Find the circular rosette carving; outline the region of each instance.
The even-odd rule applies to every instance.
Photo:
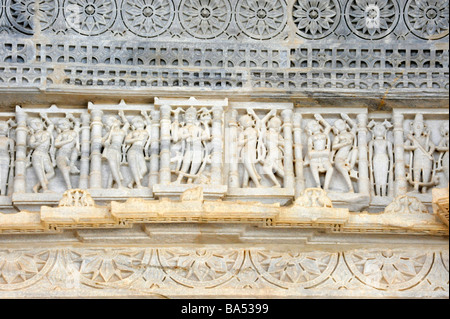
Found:
[[[431,267],[433,260],[433,253],[429,253],[420,251],[404,251],[382,250],[358,250],[345,253],[344,258],[349,268],[358,279],[365,284],[372,287],[383,290],[404,290],[414,286],[424,279]]]
[[[449,31],[449,0],[409,0],[405,7],[404,14],[404,18],[410,31],[417,36],[423,39],[431,39],[433,40],[442,38],[448,35]]]
[[[250,253],[252,261],[259,273],[268,281],[281,287],[289,288],[293,288],[301,286],[306,288],[314,286],[326,280],[335,268],[338,260],[338,254],[325,252],[309,252],[305,253],[293,252],[284,252],[254,251]]]
[[[231,6],[228,0],[182,0],[180,5],[179,14],[180,21],[185,30],[194,37],[202,39],[208,39],[216,37],[223,33],[227,28],[231,19]]]
[[[55,261],[55,252],[46,250],[38,251],[33,251],[17,250],[0,250],[0,290],[14,290],[23,289],[34,284],[45,276],[52,267]]]
[[[372,40],[380,39],[391,33],[397,25],[399,18],[399,7],[396,0],[350,0],[347,4],[345,14],[348,26],[356,35],[362,38]]]
[[[26,34],[34,34],[37,28],[37,22],[41,30],[45,30],[55,21],[58,14],[58,0],[8,0],[6,3],[6,13],[9,20],[13,27]]]
[[[179,283],[188,287],[214,287],[222,284],[230,280],[238,271],[243,264],[244,254],[244,250],[206,250],[200,249],[192,250],[170,249],[159,250],[159,259],[164,271],[174,280]]]
[[[237,5],[236,10],[236,18],[238,26],[243,32],[243,33],[252,38],[260,40],[269,39],[279,34],[284,29],[287,22],[286,5],[285,0],[240,0]]]
[[[97,249],[99,250],[66,251],[66,257],[80,275],[81,282],[87,285],[96,287],[113,285],[115,287],[122,284],[126,285],[137,279],[143,272],[145,268],[144,266],[148,264],[150,254],[145,249],[129,250],[105,249]]]
[[[90,36],[102,34],[110,28],[115,21],[117,10],[116,2],[113,0],[65,0],[64,5],[64,14],[67,24],[76,31],[81,34]]]
[[[172,23],[174,18],[174,6],[171,0],[124,0],[122,7],[122,18],[127,28],[136,35],[144,37],[154,37],[160,35],[168,29]]]
[[[320,39],[326,37],[336,29],[340,21],[340,15],[341,11],[339,3],[337,0],[298,0],[294,3],[293,10],[293,20],[297,28],[297,34],[304,38],[311,39]]]

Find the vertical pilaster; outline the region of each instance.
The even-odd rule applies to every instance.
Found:
[[[222,143],[223,136],[222,132],[223,116],[223,106],[215,106],[212,111],[213,112],[212,133],[212,142],[211,165],[211,185],[219,185],[223,183],[223,173],[222,175],[223,167],[223,141]]]
[[[87,113],[82,113],[81,116],[82,127],[81,128],[81,145],[80,168],[80,175],[79,188],[84,189],[89,188],[89,181],[90,149],[90,115]]]
[[[294,167],[293,140],[292,136],[293,122],[292,124],[293,111],[290,109],[286,109],[281,112],[283,123],[284,150],[284,174],[285,172],[284,181],[284,188],[289,189],[293,189],[294,191],[295,185]]]
[[[407,185],[405,165],[404,154],[404,131],[403,126],[404,118],[403,114],[393,113],[393,119],[394,129],[393,127],[394,135],[394,156],[395,160],[394,169],[394,175],[395,179],[394,183],[395,195],[396,197],[407,194]]]
[[[302,115],[298,109],[296,109],[293,116],[293,130],[294,144],[295,166],[295,171],[296,175],[295,180],[296,184],[295,189],[295,198],[299,197],[305,188],[305,182],[303,169],[304,167],[303,161],[302,138]]]
[[[368,115],[364,113],[357,115],[358,125],[358,133],[357,137],[358,141],[358,152],[359,158],[358,162],[359,176],[358,183],[359,193],[370,196],[370,185],[368,163],[368,152],[367,135],[368,131],[367,127],[368,121]]]
[[[171,121],[171,105],[162,105],[160,108],[160,114],[161,118],[160,123],[160,138],[161,142],[160,157],[160,184],[169,184],[171,181],[170,158],[170,152],[171,138],[170,129]]]
[[[229,150],[229,156],[227,159],[229,162],[229,171],[228,184],[229,188],[240,188],[239,178],[238,165],[239,165],[238,160],[238,151],[237,138],[238,140],[237,132],[238,128],[237,119],[238,114],[237,110],[231,110],[230,113],[229,124],[228,122],[229,145],[227,146]]]
[[[103,112],[100,110],[91,110],[91,138],[90,173],[90,188],[94,189],[97,188],[102,188],[102,176],[101,172],[102,160],[102,156],[101,152],[102,148],[102,126],[103,128],[102,118]]]
[[[15,165],[14,191],[14,193],[26,193],[26,170],[27,162],[26,164],[27,150],[27,136],[28,132],[27,123],[27,114],[20,109],[18,111],[16,108],[16,118],[17,124],[16,133],[15,150],[16,154]]]
[[[159,178],[159,155],[160,147],[159,149],[160,127],[160,113],[156,110],[152,110],[151,113],[152,124],[151,129],[150,153],[150,166],[149,183],[149,187],[158,184]]]

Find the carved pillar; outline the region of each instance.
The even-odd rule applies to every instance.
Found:
[[[171,136],[170,132],[171,118],[171,105],[162,105],[160,108],[160,114],[161,118],[160,123],[160,142],[161,140],[160,148],[160,179],[159,184],[168,184],[171,182],[170,155]]]
[[[15,150],[16,154],[15,165],[14,193],[26,193],[26,168],[27,146],[27,136],[28,132],[27,123],[27,116],[25,112],[18,110],[20,111],[16,111],[16,118],[17,124],[16,133]]]
[[[302,129],[301,125],[302,121],[302,115],[297,108],[294,113],[293,120],[293,133],[294,141],[295,163],[296,182],[295,193],[295,197],[298,198],[305,188],[305,183],[303,170],[302,137]]]
[[[402,114],[393,114],[394,130],[394,159],[395,157],[394,166],[394,174],[395,180],[394,184],[395,194],[396,197],[407,194],[407,185],[405,165],[404,154],[404,131],[403,127],[404,117]]]
[[[102,148],[102,126],[103,128],[102,118],[103,112],[100,110],[92,110],[91,113],[92,122],[91,123],[91,151],[90,184],[90,188],[102,188],[102,176],[101,172],[102,156],[101,152]]]
[[[219,185],[223,183],[222,169],[223,169],[222,161],[223,155],[222,130],[223,106],[215,106],[212,111],[213,111],[212,134],[212,142],[211,165],[211,185]]]
[[[293,151],[292,129],[293,123],[292,125],[293,110],[287,109],[281,112],[282,117],[283,121],[284,153],[284,174],[285,172],[284,181],[284,188],[289,189],[294,189],[295,185],[294,168],[293,160],[294,162]]]
[[[89,181],[90,149],[90,115],[87,113],[83,113],[81,116],[82,127],[81,128],[81,145],[80,168],[80,175],[79,188],[83,189],[87,189],[89,186]]]
[[[159,152],[160,124],[160,116],[159,111],[153,110],[151,112],[152,125],[151,130],[150,159],[150,166],[149,183],[149,187],[158,184],[159,178]]]
[[[240,188],[238,165],[239,165],[238,161],[237,130],[238,125],[237,122],[237,118],[238,114],[237,110],[230,110],[230,116],[228,126],[229,126],[228,130],[229,140],[229,156],[227,159],[229,162],[229,171],[228,186],[231,188]]]
[[[367,114],[363,113],[357,115],[358,123],[358,146],[359,160],[358,164],[359,174],[358,185],[359,189],[359,193],[364,194],[370,196],[370,185],[368,163],[368,154],[367,135],[368,129],[367,131],[368,118]]]

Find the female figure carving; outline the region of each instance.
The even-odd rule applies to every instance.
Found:
[[[12,120],[6,121],[0,121],[0,195],[3,196],[7,195],[7,185],[12,186],[12,181],[14,165],[14,150],[15,144],[14,139],[10,138],[9,135],[10,126],[16,126]]]
[[[59,120],[57,125],[59,132],[55,140],[55,147],[57,148],[56,157],[56,165],[62,173],[67,189],[72,189],[70,178],[70,174],[77,174],[81,171],[74,165],[80,153],[79,127],[80,123],[74,119],[73,115],[68,114],[67,117]],[[71,120],[75,123],[75,128],[72,128]]]
[[[122,184],[123,177],[121,171],[120,171],[122,159],[122,148],[124,140],[127,135],[128,130],[130,125],[123,112],[124,111],[119,111],[119,115],[123,122],[123,127],[121,121],[112,115],[108,116],[105,122],[107,131],[107,133],[104,138],[103,136],[102,143],[104,146],[104,150],[102,156],[104,158],[107,160],[111,171],[112,181],[116,183],[119,188],[125,188]]]
[[[29,121],[30,135],[28,146],[33,149],[31,156],[31,163],[38,179],[37,183],[33,188],[33,192],[37,193],[41,187],[44,192],[49,192],[48,188],[49,180],[55,176],[55,170],[54,172],[55,162],[54,156],[55,155],[53,131],[55,125],[51,122],[46,114],[41,113],[40,115],[41,119],[34,118]]]
[[[151,121],[148,115],[144,110],[141,113],[143,117],[137,116],[133,118],[131,124],[132,130],[125,139],[125,144],[130,145],[127,154],[127,159],[132,175],[133,179],[127,187],[132,188],[135,183],[138,188],[142,188],[141,182],[144,176],[148,171],[146,160],[149,156],[149,151],[151,132]]]
[[[436,148],[437,151],[441,153],[438,160],[439,170],[442,170],[448,183],[449,181],[449,129],[449,125],[447,121],[446,123],[442,123],[440,130],[440,131],[442,138],[440,142]]]
[[[312,120],[307,123],[306,130],[308,135],[307,144],[308,149],[307,153],[307,157],[304,165],[309,165],[317,188],[322,188],[320,180],[320,173],[326,173],[323,189],[328,192],[332,175],[334,170],[331,161],[331,141],[329,137],[329,134],[332,128],[330,124],[324,120],[320,114],[315,114],[314,116],[316,120]]]
[[[270,119],[268,123],[268,127],[264,135],[264,143],[267,148],[267,153],[264,159],[262,159],[264,173],[268,175],[271,180],[274,184],[274,187],[281,187],[281,186],[275,175],[276,174],[283,178],[284,178],[283,154],[284,140],[283,136],[280,134],[282,123],[281,118],[275,116]]]
[[[342,119],[337,120],[334,124],[333,130],[335,135],[336,135],[332,145],[332,149],[335,168],[344,178],[350,193],[354,193],[354,189],[352,183],[351,178],[357,178],[357,172],[353,170],[357,160],[358,152],[357,154],[356,137],[357,124],[348,117],[348,114],[341,114]]]
[[[394,126],[386,120],[382,123],[376,123],[374,120],[369,123],[368,127],[372,132],[372,139],[368,145],[369,159],[370,179],[373,191],[376,196],[393,196],[393,167],[394,163],[393,144],[387,140],[387,130]]]

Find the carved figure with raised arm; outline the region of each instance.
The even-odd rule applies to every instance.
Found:
[[[431,140],[431,134],[424,121],[422,114],[417,114],[414,120],[411,124],[411,131],[407,136],[407,140],[405,144],[405,150],[410,152],[409,174],[408,179],[409,183],[414,186],[414,191],[417,192],[422,191],[422,193],[427,193],[428,188],[437,184],[437,180],[435,176],[436,171],[434,165],[435,161],[433,155],[436,149],[435,145]]]
[[[170,149],[171,153],[171,164],[175,164],[173,170],[177,172],[180,171],[183,160],[184,151],[186,146],[185,139],[181,139],[180,136],[181,129],[185,124],[182,120],[180,123],[180,113],[185,111],[180,107],[175,110],[170,110],[173,115],[173,120],[171,124],[170,131],[172,142]]]
[[[203,121],[197,121],[198,116],[197,111],[193,106],[185,112],[185,124],[180,126],[175,141],[183,140],[184,148],[181,165],[180,169],[174,172],[178,175],[175,184],[181,184],[186,177],[187,179],[187,184],[193,184],[194,182],[198,182],[203,173],[208,162],[209,153],[205,143],[211,140],[211,135],[209,131],[209,127],[206,129],[204,128],[210,124]]]
[[[105,136],[103,137],[102,142],[104,146],[104,150],[101,156],[107,160],[111,171],[112,182],[117,184],[117,188],[124,188],[123,183],[122,185],[123,177],[120,168],[121,168],[122,156],[122,149],[125,137],[127,136],[130,124],[124,114],[123,111],[119,111],[119,115],[122,121],[118,119],[113,115],[109,115],[106,119],[105,123],[107,132]]]
[[[285,142],[283,137],[280,133],[282,125],[281,119],[275,113],[271,119],[267,122],[267,128],[266,132],[262,131],[264,135],[263,139],[267,152],[265,158],[262,158],[263,170],[274,184],[274,187],[281,187],[281,185],[277,179],[276,175],[281,176],[279,177],[284,178],[283,154],[284,142]]]
[[[42,188],[43,192],[49,192],[48,186],[49,182],[55,175],[54,167],[56,167],[54,139],[53,135],[54,127],[53,123],[46,114],[40,112],[40,118],[32,118],[29,122],[30,134],[28,144],[32,150],[31,157],[31,163],[38,180],[38,182],[34,185],[33,190],[36,194]]]
[[[142,116],[136,116],[132,119],[131,124],[132,131],[127,136],[124,143],[130,146],[127,152],[127,161],[130,168],[133,179],[127,187],[132,188],[136,183],[137,188],[143,188],[142,183],[143,178],[148,171],[146,160],[149,156],[149,150],[151,134],[151,121],[146,111],[141,111]]]
[[[306,131],[308,135],[307,144],[307,153],[305,163],[304,165],[309,165],[317,188],[321,188],[328,192],[332,175],[334,170],[331,161],[331,141],[329,134],[332,128],[330,124],[326,121],[323,118],[320,114],[314,114],[315,120],[309,121],[306,127]],[[321,186],[320,177],[320,173],[325,173],[325,179],[323,187]]]
[[[59,132],[55,140],[56,154],[56,165],[61,172],[65,181],[67,189],[72,189],[72,186],[70,178],[70,174],[77,174],[80,172],[75,164],[80,154],[80,139],[79,135],[80,127],[80,121],[75,119],[72,114],[67,114],[65,118],[59,120],[57,124],[57,128]]]
[[[7,121],[0,121],[0,171],[0,195],[3,196],[8,195],[9,191],[8,186],[12,186],[12,181],[14,169],[14,155],[15,141],[10,136],[10,128],[17,125],[10,119]]]
[[[372,192],[375,196],[393,196],[393,170],[394,164],[393,143],[387,139],[387,131],[394,126],[386,120],[381,123],[372,120],[368,126],[372,133],[372,140],[368,143],[369,161],[370,177]]]
[[[351,178],[357,178],[357,173],[354,169],[358,156],[356,143],[357,143],[356,135],[357,125],[347,114],[341,113],[341,119],[336,120],[333,127],[333,131],[335,135],[332,145],[332,159],[335,168],[344,178],[350,193],[354,192],[352,181]]]
[[[444,122],[446,123],[442,123],[440,128],[441,140],[436,148],[436,150],[441,153],[440,154],[438,162],[438,169],[443,172],[447,181],[448,184],[449,180],[449,143],[449,122]]]

